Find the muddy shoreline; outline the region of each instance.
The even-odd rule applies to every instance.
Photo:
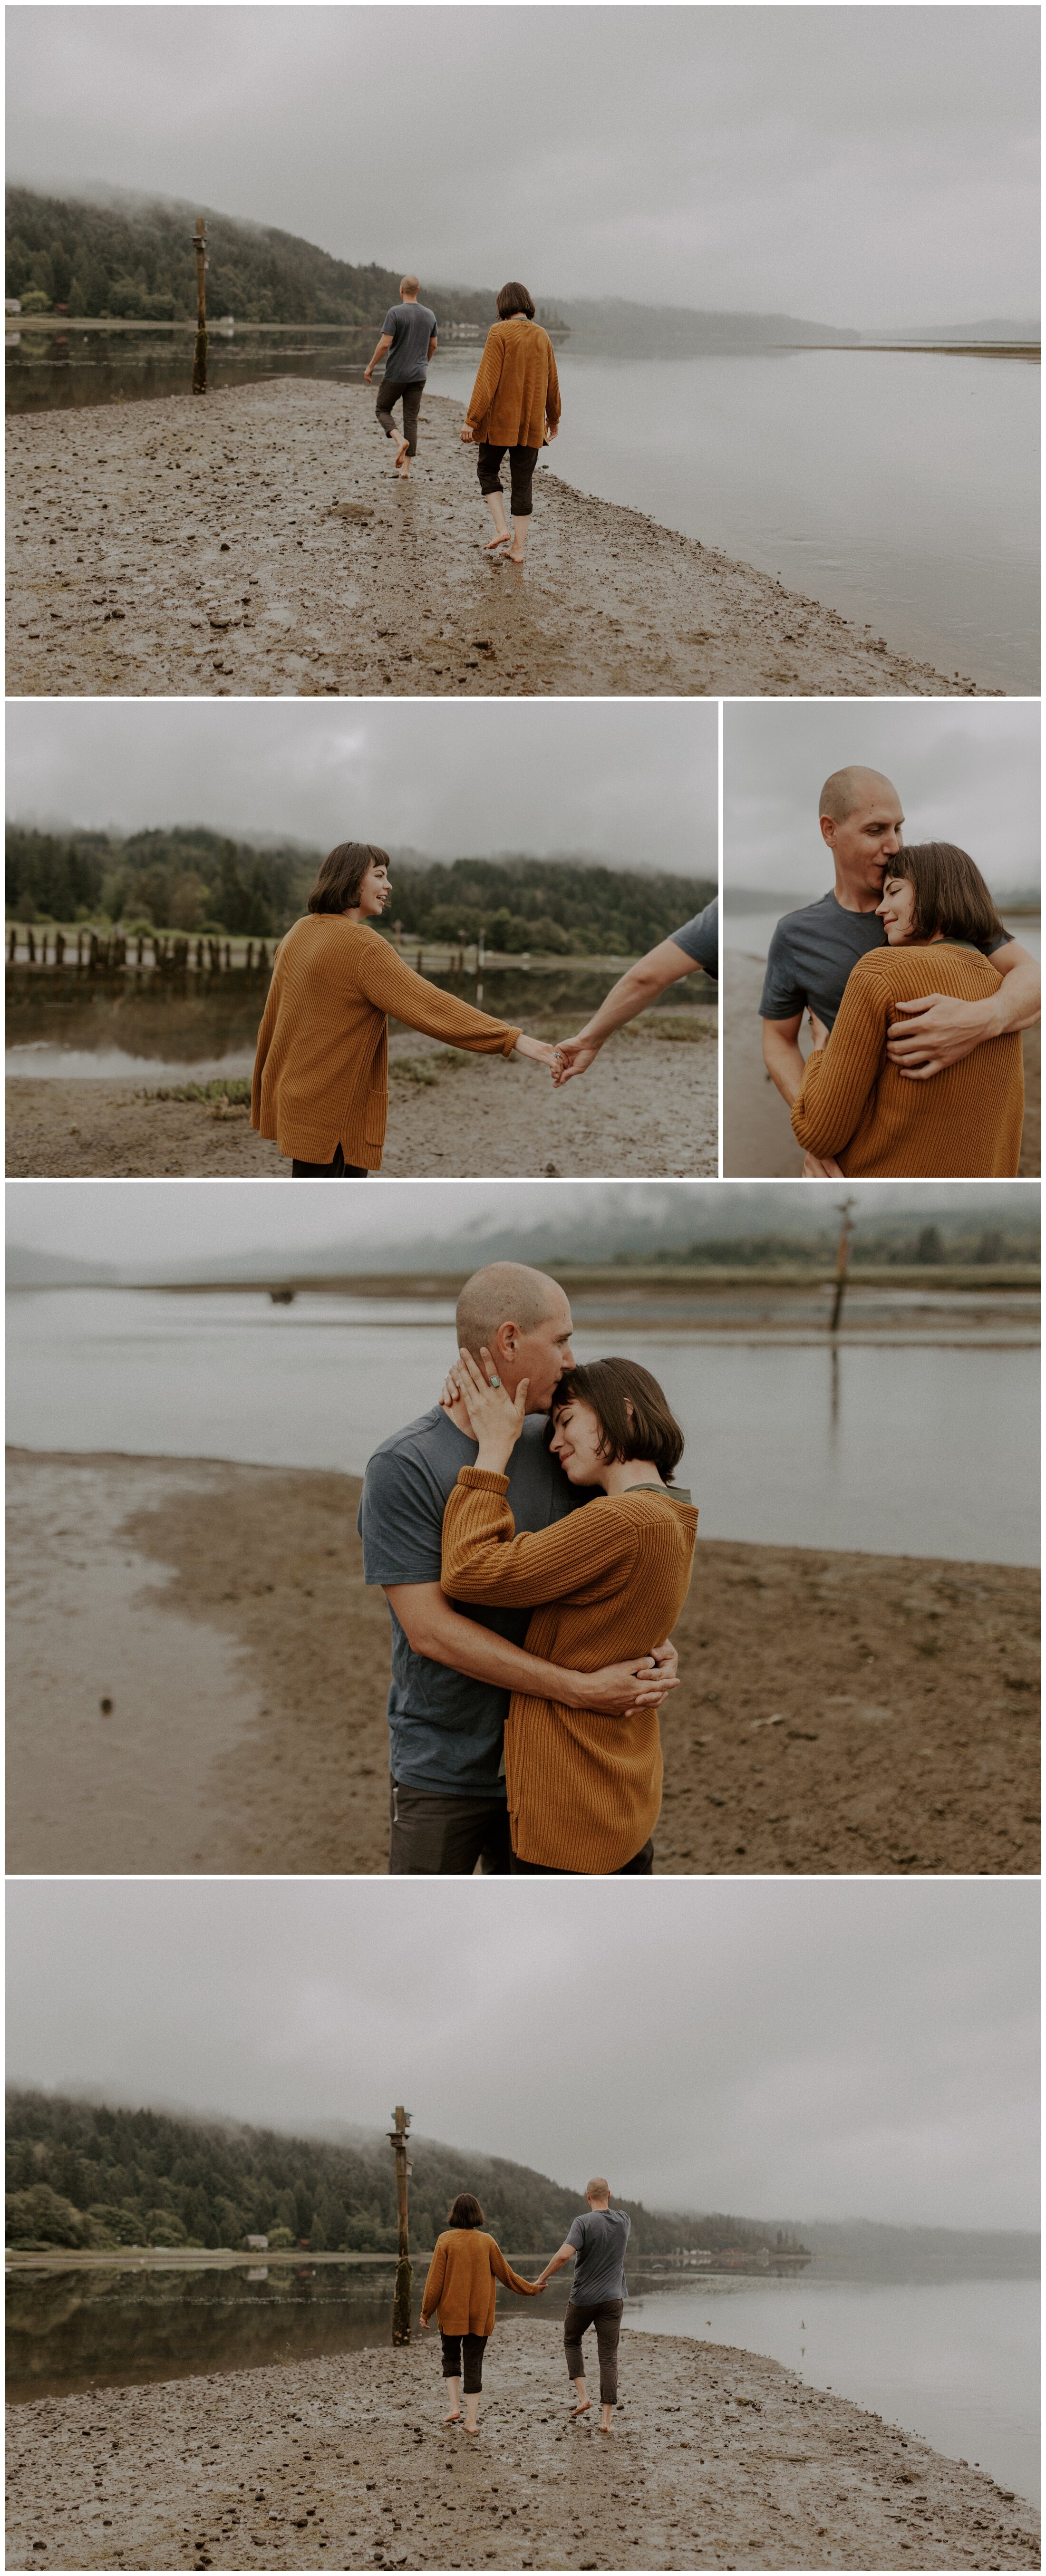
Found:
[[[517,2569],[1036,2568],[1039,2518],[1027,2502],[841,2398],[811,2389],[777,2362],[748,2352],[637,2331],[623,2335],[619,2405],[611,2438],[566,2420],[569,2397],[557,2327],[517,2323],[506,2300],[485,2360],[480,2439],[442,2430],[438,2348],[419,2336],[407,2350],[372,2349],[331,2359],[25,2404],[10,2410],[7,2435],[8,2567],[31,2568]]]
[[[360,1479],[321,1471],[12,1450],[9,1454],[8,1867],[14,1871],[137,1870],[381,1874],[387,1870],[389,1623],[383,1594],[365,1586],[355,1522]],[[700,1540],[694,1582],[676,1630],[682,1682],[662,1713],[666,1795],[655,1838],[658,1874],[1035,1872],[1038,1867],[1038,1573],[1028,1568]]]
[[[947,677],[812,599],[641,514],[582,494],[556,475],[552,448],[535,477],[535,513],[525,569],[499,566],[482,552],[490,524],[476,485],[474,451],[460,445],[460,404],[426,393],[418,458],[407,486],[396,482],[369,388],[288,378],[218,391],[66,412],[14,415],[8,422],[8,694],[22,696],[425,695],[990,696],[965,675]]]

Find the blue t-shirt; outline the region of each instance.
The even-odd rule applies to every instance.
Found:
[[[392,1610],[392,1676],[387,1706],[392,1776],[402,1785],[442,1792],[504,1796],[503,1737],[510,1693],[414,1652]],[[358,1519],[368,1586],[441,1581],[443,1513],[461,1467],[474,1463],[478,1446],[437,1406],[380,1445],[367,1465]],[[591,1498],[589,1491],[572,1487],[544,1443],[545,1417],[528,1416],[508,1465],[508,1498],[517,1530],[537,1531],[548,1527]],[[514,1643],[523,1645],[531,1611],[457,1602],[455,1609]]]
[[[671,936],[674,942],[712,977],[718,979],[719,959],[719,931],[718,898],[714,898],[698,915]]]
[[[392,345],[385,357],[384,380],[402,384],[423,383],[426,379],[430,340],[438,333],[435,312],[418,302],[405,302],[387,312],[381,336],[392,335]]]
[[[624,2272],[624,2260],[631,2224],[629,2216],[609,2208],[589,2211],[574,2221],[565,2240],[576,2248],[576,2261],[570,2296],[575,2303],[594,2303],[605,2300],[625,2299],[628,2295]]]
[[[816,902],[780,918],[771,940],[760,1006],[760,1016],[772,1020],[789,1019],[810,1008],[829,1030],[833,1027],[850,973],[863,956],[886,945],[884,925],[875,912],[853,912],[841,906],[833,890]],[[988,956],[1008,941],[1008,933],[978,944]]]

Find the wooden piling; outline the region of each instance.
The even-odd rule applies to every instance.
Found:
[[[192,394],[206,395],[207,390],[207,365],[208,339],[206,327],[206,234],[204,217],[197,216],[193,244],[196,272],[198,310],[192,383]]]
[[[846,1285],[853,1231],[851,1211],[857,1204],[854,1198],[848,1198],[838,1205],[842,1220],[837,1251],[835,1294],[829,1331],[834,1335],[839,1328]]]
[[[411,2340],[411,2303],[412,2269],[409,2257],[408,2201],[407,2196],[408,2177],[411,2171],[407,2153],[407,2135],[412,2115],[401,2106],[396,2106],[393,2116],[395,2127],[388,2135],[395,2156],[396,2174],[398,2235],[398,2255],[394,2292],[391,2341],[394,2346],[410,2345]]]

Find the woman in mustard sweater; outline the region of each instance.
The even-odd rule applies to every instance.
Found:
[[[463,1350],[456,1378],[479,1446],[475,1464],[462,1468],[444,1511],[441,1585],[451,1600],[529,1607],[526,1649],[548,1662],[581,1671],[650,1652],[670,1634],[690,1584],[698,1516],[687,1492],[669,1485],[683,1448],[683,1436],[654,1377],[636,1363],[610,1358],[564,1373],[552,1401],[548,1443],[571,1484],[596,1491],[593,1500],[544,1530],[516,1535],[504,1471],[526,1416],[527,1379],[510,1399],[485,1348],[481,1367]],[[503,1743],[514,1872],[651,1874],[663,1772],[657,1712],[649,1707],[611,1719],[552,1700],[512,1693]]]
[[[848,977],[831,1034],[812,1016],[814,1044],[790,1119],[797,1140],[810,1155],[834,1159],[846,1177],[997,1177],[1018,1173],[1024,1105],[1022,1041],[1017,1029],[987,1040],[927,1081],[913,1078],[887,1056],[887,1043],[901,1003],[932,994],[979,1002],[998,992],[1002,980],[982,950],[993,938],[1006,936],[984,879],[968,854],[951,844],[933,842],[903,848],[889,861],[878,911],[888,944],[862,957]]]
[[[367,926],[380,915],[392,892],[387,853],[366,844],[339,844],[324,861],[308,900],[308,914],[280,941],[257,1044],[252,1093],[251,1125],[292,1160],[293,1177],[360,1177],[380,1169],[388,1110],[388,1017],[470,1051],[524,1056],[552,1067],[553,1048],[441,991],[414,971]]]
[[[522,565],[532,508],[533,474],[542,445],[556,437],[562,410],[554,351],[547,333],[536,323],[534,303],[525,286],[514,280],[505,285],[497,296],[498,319],[487,338],[461,436],[464,443],[478,442],[478,480],[494,521],[495,534],[484,550],[506,562]],[[513,532],[507,526],[499,472],[507,450],[509,459]]]
[[[464,2352],[465,2432],[478,2434],[478,2399],[481,2392],[483,2354],[495,2322],[497,2281],[523,2296],[539,2296],[539,2287],[513,2272],[493,2237],[484,2231],[484,2212],[473,2194],[458,2194],[449,2212],[447,2229],[438,2236],[423,2294],[420,2324],[426,2331],[434,2313],[438,2315],[442,2349],[442,2365],[449,2403],[444,2423],[461,2421],[462,2356]]]

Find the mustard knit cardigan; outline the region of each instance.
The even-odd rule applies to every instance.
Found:
[[[585,1672],[650,1651],[668,1636],[689,1588],[699,1513],[664,1487],[639,1487],[619,1496],[600,1496],[544,1531],[516,1535],[506,1476],[464,1466],[445,1507],[442,1544],[442,1588],[454,1600],[534,1608],[525,1640],[528,1651],[554,1664]],[[663,1771],[657,1711],[651,1707],[614,1718],[513,1692],[505,1732],[505,1775],[513,1848],[519,1858],[555,1869],[590,1875],[618,1871],[643,1847],[660,1814]]]
[[[546,420],[556,426],[562,408],[553,346],[544,330],[521,314],[496,323],[488,333],[466,418],[478,441],[506,446],[521,445],[539,449],[544,442]]]
[[[847,1176],[970,1177],[1015,1175],[1018,1169],[1024,1108],[1023,1056],[1020,1034],[1012,1031],[978,1045],[965,1057],[925,1082],[908,1080],[886,1055],[886,1039],[899,1002],[937,991],[966,1002],[987,999],[999,990],[1001,977],[979,950],[944,940],[870,951],[851,971],[828,1044],[808,1059],[803,1084],[790,1116],[793,1131],[804,1150],[836,1158]]]
[[[367,1170],[380,1170],[388,1110],[388,1015],[447,1042],[474,1051],[510,1055],[521,1032],[442,991],[415,973],[377,933],[340,915],[313,914],[297,922],[279,945],[257,1044],[250,1123],[263,1136],[276,1141],[282,1155],[314,1163],[331,1163],[340,1142],[347,1162]]]
[[[475,2334],[489,2337],[495,2325],[496,2281],[522,2295],[539,2295],[535,2285],[516,2274],[489,2233],[479,2229],[455,2228],[443,2231],[437,2239],[422,2299],[422,2315],[429,2317],[438,2311],[439,2330],[448,2335]]]

